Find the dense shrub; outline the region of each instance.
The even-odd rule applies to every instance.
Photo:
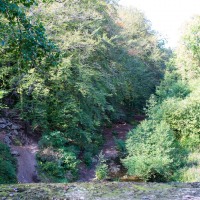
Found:
[[[171,110],[173,109],[166,110],[166,113],[164,117],[165,118],[172,129],[176,130],[177,133],[181,143],[186,147],[190,148],[191,149],[195,149],[199,148],[200,144],[200,119],[199,115],[200,111],[200,99],[195,97],[191,94],[189,97],[183,100],[176,101],[172,103],[173,102],[168,102],[168,107],[171,107],[170,106],[175,109]]]
[[[43,177],[41,172],[41,175],[44,180],[44,181],[57,182],[70,181],[75,180],[73,179],[77,177],[78,168],[77,167],[79,163],[77,159],[77,155],[76,154],[72,146],[72,148],[62,148],[54,150],[53,148],[47,148],[40,151],[37,155],[38,162],[39,166],[39,171],[45,172],[46,177]]]
[[[15,183],[17,182],[16,173],[16,161],[12,156],[8,147],[0,142],[0,174],[0,184],[11,183]]]
[[[128,155],[123,161],[124,165],[128,170],[128,174],[140,177],[146,181],[150,180],[163,181],[169,180],[172,176],[175,169],[179,167],[182,163],[182,153],[181,153],[178,145],[175,140],[173,133],[170,128],[168,124],[164,121],[158,122],[151,120],[144,120],[137,128],[133,130],[129,133],[129,137],[126,144]]]
[[[151,104],[147,112],[148,112],[149,118],[155,120],[159,121],[164,119],[173,131],[175,136],[184,147],[191,149],[196,149],[199,147],[200,143],[200,120],[199,116],[200,108],[200,100],[199,95],[195,94],[196,93],[191,93],[191,94],[184,98],[185,99],[177,98],[168,98],[163,101],[160,103],[153,102],[152,98],[151,100]]]

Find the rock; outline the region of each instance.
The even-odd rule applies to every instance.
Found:
[[[6,135],[10,138],[12,138],[12,132],[10,132]]]
[[[7,134],[11,139],[13,136],[17,136],[19,134],[17,130],[13,130],[11,131]]]
[[[12,143],[12,142],[10,138],[8,137],[10,136],[5,136],[4,140],[5,144],[7,144],[9,147]]]
[[[14,189],[9,185],[3,185],[3,187],[0,187],[0,199],[5,196],[9,199],[26,199],[30,200],[43,199],[62,200],[60,199],[73,200],[79,200],[83,199],[88,200],[135,200],[171,200],[200,200],[200,188],[193,188],[190,184],[186,183],[176,183],[176,185],[173,183],[144,183],[110,182],[89,182],[87,183],[70,183],[50,184],[46,183],[34,184],[29,184],[17,185],[17,192],[12,190]],[[13,194],[14,196],[10,198],[9,194]]]
[[[0,134],[5,135],[6,135],[6,131],[4,130],[2,131],[0,131]]]
[[[187,195],[185,196],[184,196],[182,200],[200,200],[200,197],[190,196],[192,195]]]
[[[14,156],[20,156],[19,152],[15,151],[13,151],[10,153]]]
[[[13,131],[14,135],[19,135],[18,131],[16,130]]]
[[[5,118],[0,118],[0,124],[6,124],[7,123]]]
[[[10,126],[13,124],[10,122],[8,122],[7,125]]]
[[[3,129],[7,127],[7,124],[0,124],[0,129]]]
[[[11,129],[14,130],[20,129],[21,128],[17,125],[12,124]]]

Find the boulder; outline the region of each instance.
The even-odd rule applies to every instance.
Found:
[[[11,138],[10,140],[9,136],[5,136],[4,141],[6,145],[10,146],[12,143]]]
[[[0,129],[3,129],[7,127],[7,124],[0,124]]]
[[[18,135],[19,134],[17,130],[15,130],[13,131],[14,135]]]
[[[13,130],[17,130],[21,128],[18,126],[18,125],[12,124],[11,129]]]
[[[7,123],[5,118],[0,118],[0,124],[6,124]]]
[[[16,156],[20,156],[19,152],[14,150],[14,151],[11,152],[12,155],[18,157]]]

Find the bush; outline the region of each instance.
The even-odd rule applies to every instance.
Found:
[[[101,151],[98,157],[98,162],[95,172],[96,179],[101,180],[105,179],[106,177],[107,179],[108,173],[108,165],[106,163],[106,159],[105,159],[103,154]]]
[[[90,152],[85,152],[83,156],[84,163],[89,167],[92,165],[92,157],[94,155]]]
[[[140,177],[146,181],[166,181],[170,179],[177,168],[180,167],[183,161],[183,152],[181,152],[180,148],[176,142],[173,133],[170,128],[165,121],[158,122],[151,120],[145,120],[135,129],[129,133],[129,137],[126,143],[127,150],[129,155],[123,160],[124,165],[128,170],[128,174]]]
[[[199,95],[200,95],[199,91],[193,91],[192,93],[183,99],[174,97],[168,98],[159,103],[158,104],[159,98],[157,99],[156,100],[155,96],[152,96],[149,101],[147,112],[149,119],[152,119],[158,121],[164,120],[170,127],[173,131],[175,135],[176,139],[178,139],[182,146],[183,146],[188,149],[194,150],[200,147],[200,119],[199,115],[200,109],[200,100]]]
[[[164,100],[170,98],[185,98],[190,93],[190,89],[186,81],[184,81],[181,79],[179,73],[178,75],[174,68],[173,70],[168,69],[165,74],[165,78],[157,88],[156,93],[159,97],[159,100]]]
[[[98,165],[95,172],[96,178],[96,179],[101,180],[105,179],[107,177],[108,173],[108,166],[105,164],[100,164],[102,165]]]
[[[46,148],[39,152],[37,156],[39,167],[39,171],[45,173],[45,179],[48,179],[48,181],[57,182],[70,181],[74,180],[77,176],[78,169],[77,168],[79,162],[75,153],[74,152],[76,151],[72,151],[72,148],[64,148],[56,149],[56,150],[52,148]],[[69,176],[70,173],[70,178]]]
[[[53,132],[49,132],[47,135],[47,133],[42,136],[42,138],[39,143],[41,147],[46,147],[50,146],[55,147],[60,147],[65,145],[66,143],[66,139],[63,138],[63,133],[62,133],[59,131],[55,131]]]
[[[16,183],[17,182],[16,173],[16,161],[12,156],[8,147],[5,145],[1,143],[0,144],[0,153],[1,151],[0,158],[0,184]]]
[[[172,178],[176,181],[185,182],[199,182],[200,180],[200,153],[198,152],[190,152],[188,156],[186,165],[175,173],[174,177]]]
[[[193,150],[199,148],[200,144],[200,120],[199,116],[200,108],[200,101],[199,97],[195,97],[192,93],[190,96],[182,100],[178,99],[170,99],[162,103],[159,109],[161,114],[161,117],[169,124],[171,128],[176,134],[177,139],[179,139],[182,145],[185,147]],[[157,111],[156,116],[158,113]]]
[[[124,156],[126,154],[126,150],[125,141],[121,139],[118,139],[114,137],[115,142],[117,150],[120,152],[121,156]]]

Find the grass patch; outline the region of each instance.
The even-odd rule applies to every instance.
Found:
[[[175,175],[175,179],[182,182],[200,182],[200,152],[193,152],[189,154],[188,157],[187,163],[185,167],[180,169]]]

